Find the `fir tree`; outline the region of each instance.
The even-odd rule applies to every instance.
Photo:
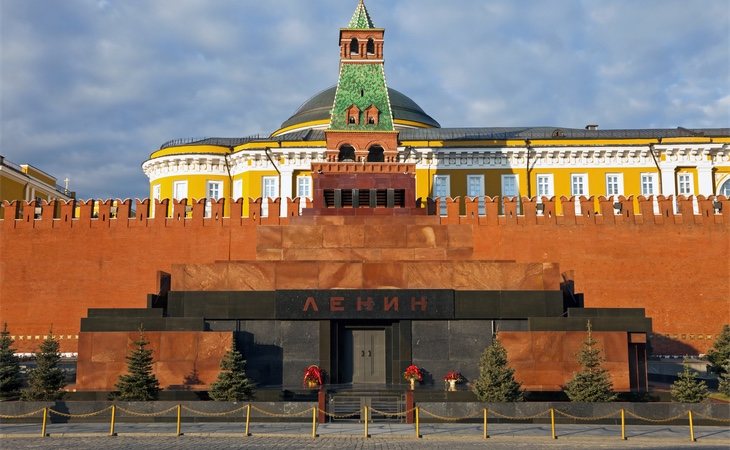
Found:
[[[708,352],[707,357],[712,366],[712,370],[716,373],[720,375],[727,372],[726,365],[730,360],[730,325],[725,324],[712,347]]]
[[[498,336],[495,335],[491,345],[485,349],[480,359],[479,368],[480,374],[474,385],[473,390],[480,401],[489,402],[515,402],[523,400],[523,393],[521,389],[521,384],[514,379],[514,370],[508,366],[507,354],[506,350],[499,341]]]
[[[11,337],[7,329],[7,323],[5,323],[3,330],[0,334],[0,400],[15,399],[19,394],[22,383],[19,361],[15,355],[15,351],[12,347],[14,341]]]
[[[221,370],[216,381],[211,385],[211,389],[209,394],[212,399],[218,401],[240,401],[250,399],[253,394],[254,385],[248,378],[245,371],[246,362],[241,353],[232,347],[224,356],[221,362]]]
[[[678,379],[673,383],[670,390],[673,400],[682,403],[698,403],[707,398],[709,394],[707,386],[704,381],[698,380],[694,371],[692,371],[686,361],[683,365],[683,371],[679,375]]]
[[[588,320],[587,329],[587,336],[582,345],[581,349],[577,355],[578,361],[582,368],[580,372],[575,373],[573,377],[567,384],[564,389],[571,401],[580,402],[609,402],[615,400],[617,396],[613,391],[613,386],[609,371],[602,366],[604,360],[601,354],[601,350],[598,346],[598,342],[593,338],[591,324]]]
[[[62,389],[65,385],[65,374],[59,366],[61,356],[59,352],[60,345],[51,331],[41,344],[39,351],[35,356],[36,363],[36,367],[29,372],[28,379],[28,388],[22,392],[22,399],[32,401],[48,401],[60,399],[63,394]]]
[[[730,358],[723,367],[724,372],[719,375],[719,384],[718,391],[724,395],[730,397]]]
[[[126,401],[149,401],[157,399],[159,391],[159,383],[152,370],[153,359],[151,350],[147,348],[148,343],[140,329],[139,339],[133,342],[135,347],[127,357],[127,368],[128,374],[120,376],[116,386],[118,393],[115,398]]]

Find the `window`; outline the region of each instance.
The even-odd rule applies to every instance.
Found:
[[[641,195],[647,197],[652,196],[657,194],[657,184],[656,180],[658,175],[654,173],[643,173],[640,175],[641,189]]]
[[[360,54],[359,53],[359,43],[357,39],[356,38],[352,38],[350,44],[350,53],[354,55]]]
[[[439,213],[441,215],[446,215],[447,209],[445,199],[450,197],[450,175],[434,175],[433,188],[433,195],[434,199],[441,198],[442,200],[441,207]]]
[[[677,174],[678,184],[678,195],[684,195],[688,196],[693,194],[693,178],[691,173],[685,173],[681,172]]]
[[[728,180],[724,182],[724,183],[720,188],[718,195],[723,195],[727,197],[730,197],[730,180]]]
[[[614,196],[623,195],[623,174],[617,174],[606,174],[606,196]]]
[[[375,53],[375,44],[373,39],[371,38],[369,39],[368,39],[366,47],[366,53],[369,55],[374,55]]]
[[[239,199],[243,197],[243,181],[239,179],[238,180],[234,180],[233,185],[233,199],[234,201]]]
[[[571,177],[571,196],[588,196],[587,181],[587,174],[572,174]]]
[[[502,207],[502,212],[504,212],[505,199],[508,197],[517,197],[517,214],[520,214],[519,193],[518,180],[517,175],[501,175]]]
[[[205,217],[211,217],[212,211],[212,206],[211,202],[216,201],[221,198],[222,193],[223,189],[223,181],[208,181],[207,184],[206,192]]]
[[[484,180],[484,175],[467,175],[467,197],[478,197],[478,215],[485,215]]]
[[[538,202],[542,202],[541,201],[542,196],[550,198],[554,196],[554,178],[552,174],[539,174],[536,176],[537,188],[537,192]]]
[[[188,195],[188,188],[187,181],[175,181],[173,184],[173,199],[178,200],[186,199]]]
[[[154,185],[152,191],[152,199],[155,200],[161,200],[161,185],[157,184],[158,185]]]
[[[266,176],[262,178],[262,216],[268,216],[268,199],[270,198],[274,199],[279,196],[278,191],[278,178],[274,176]]]
[[[301,198],[305,197],[311,199],[312,197],[312,190],[311,186],[312,182],[312,178],[308,176],[298,176],[297,179],[297,196]]]

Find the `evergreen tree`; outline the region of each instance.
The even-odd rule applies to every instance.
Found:
[[[12,347],[14,341],[11,337],[7,329],[7,323],[5,323],[3,330],[0,334],[0,400],[15,399],[19,394],[22,383],[19,361],[15,355],[15,351]]]
[[[730,358],[723,367],[724,372],[719,375],[719,386],[718,391],[724,395],[730,397]]]
[[[212,399],[218,401],[240,401],[250,399],[253,394],[254,385],[248,378],[245,371],[246,362],[241,353],[232,347],[224,356],[221,362],[221,370],[216,381],[211,385],[211,389],[209,394]]]
[[[508,366],[507,355],[506,349],[502,345],[495,334],[492,344],[486,348],[481,357],[479,365],[480,374],[473,387],[474,392],[480,401],[489,402],[515,402],[523,400],[523,393],[521,389],[521,384],[514,379],[514,370]]]
[[[571,401],[582,402],[609,402],[615,400],[617,396],[613,391],[613,387],[611,377],[609,371],[602,366],[604,360],[601,354],[601,350],[598,346],[598,342],[592,336],[591,324],[588,320],[587,329],[587,336],[582,345],[581,349],[577,355],[578,361],[582,368],[580,372],[575,373],[573,377],[567,384],[564,389]]]
[[[22,392],[22,399],[32,401],[45,401],[56,400],[62,397],[63,393],[61,389],[65,386],[65,374],[59,366],[61,356],[59,352],[60,345],[50,330],[49,333],[41,344],[39,351],[35,356],[36,363],[36,367],[29,372],[28,379],[28,388]]]
[[[712,347],[708,352],[707,357],[712,366],[712,370],[716,373],[721,375],[728,372],[725,366],[730,360],[730,325],[725,324]]]
[[[674,401],[685,403],[698,403],[707,398],[709,394],[707,386],[704,381],[698,380],[694,371],[690,369],[689,365],[685,362],[683,365],[683,371],[679,375],[678,379],[671,385],[671,394]]]
[[[126,401],[149,401],[157,399],[159,391],[159,382],[155,376],[152,369],[153,359],[151,350],[147,348],[148,343],[140,329],[139,339],[133,342],[135,347],[130,354],[126,357],[128,374],[120,376],[116,386],[118,393],[115,398]]]

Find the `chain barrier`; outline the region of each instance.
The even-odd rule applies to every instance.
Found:
[[[490,409],[489,412],[492,415],[502,418],[510,420],[529,420],[538,418],[546,415],[550,413],[550,410],[548,409],[540,413],[530,416],[519,417],[517,416],[510,416],[502,414]]]
[[[296,413],[282,414],[272,413],[268,411],[264,410],[252,405],[251,409],[259,412],[267,416],[271,417],[284,418],[291,417],[302,416],[306,414],[310,414],[313,408],[308,408],[300,412]]]
[[[710,416],[694,411],[692,411],[694,415],[707,420],[716,421],[722,423],[730,423],[730,419],[715,418],[715,417]]]
[[[45,408],[41,408],[41,409],[31,412],[23,414],[17,415],[0,415],[0,419],[14,419],[25,418],[30,417],[43,412]]]
[[[636,414],[631,411],[627,410],[626,409],[625,414],[635,418],[641,420],[652,423],[665,423],[680,419],[686,418],[686,412],[684,412],[672,417],[663,419],[656,419],[643,417]]]
[[[339,414],[341,415],[334,414],[318,408],[318,413],[324,414],[326,416],[332,418],[336,420],[356,417],[361,415],[361,411],[356,411],[352,413],[348,414]]]
[[[48,413],[63,417],[70,418],[84,418],[96,416],[101,414],[107,411],[111,410],[112,406],[109,406],[101,410],[89,413],[81,414],[77,414],[65,413],[51,409],[51,408],[48,409]]]
[[[191,408],[185,405],[181,405],[182,409],[195,414],[205,417],[221,417],[233,414],[242,411],[246,409],[247,405],[244,405],[236,409],[230,411],[214,413],[212,412],[199,411]]]
[[[177,410],[178,406],[176,405],[165,410],[157,412],[149,413],[141,413],[125,409],[119,406],[116,407],[117,410],[122,412],[133,416],[144,417],[150,417],[159,416],[165,414],[174,410]]]
[[[567,417],[574,420],[583,421],[587,421],[602,420],[614,417],[620,414],[620,409],[603,416],[587,417],[580,417],[572,415],[557,409],[553,410],[562,416]]]
[[[396,413],[392,413],[381,411],[371,407],[367,408],[372,412],[388,417],[397,417],[402,416],[404,417],[417,409],[415,407],[402,412]]]
[[[482,417],[484,411],[480,411],[474,414],[466,416],[458,417],[454,417],[442,416],[432,413],[422,408],[419,410],[421,414],[425,414],[440,420],[448,422],[455,422],[460,420],[476,418],[477,417]]]

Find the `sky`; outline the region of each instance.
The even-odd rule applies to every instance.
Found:
[[[0,0],[0,155],[17,164],[32,164],[62,180],[68,177],[79,198],[141,198],[149,195],[149,185],[140,165],[166,140],[188,137],[236,137],[271,133],[311,96],[337,82],[339,50],[338,29],[347,25],[358,0]],[[602,129],[730,127],[730,0],[365,0],[375,25],[384,28],[387,84],[411,97],[444,127],[549,126],[581,128],[592,122]]]

